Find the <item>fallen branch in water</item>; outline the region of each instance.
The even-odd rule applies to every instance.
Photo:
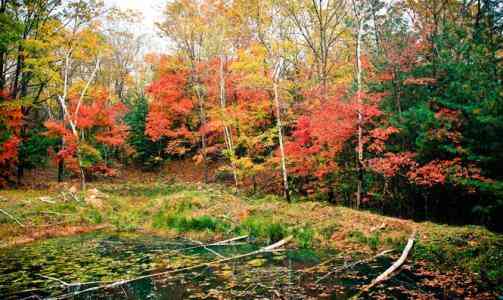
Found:
[[[385,281],[392,277],[394,272],[403,265],[414,244],[416,233],[415,229],[409,238],[407,243],[399,259],[395,261],[392,265],[381,274],[377,277],[369,284],[363,287],[360,292],[350,299],[355,299],[359,297],[363,293],[367,292],[376,285]]]
[[[360,264],[365,263],[372,261],[378,257],[384,256],[385,255],[393,251],[395,251],[391,249],[389,249],[381,252],[374,256],[373,257],[357,261],[349,264],[345,264],[344,266],[337,268],[336,268],[323,276],[316,281],[316,283],[318,283],[335,273],[338,273],[352,268]]]
[[[37,275],[48,280],[55,281],[61,283],[61,287],[66,287],[66,288],[79,286],[83,286],[95,284],[104,284],[113,283],[113,281],[101,281],[83,282],[79,282],[69,283],[57,278],[40,274]]]
[[[196,248],[200,247],[203,248],[209,252],[213,253],[214,254],[219,257],[224,258],[226,257],[216,251],[208,247],[211,245],[207,245],[200,241],[194,240],[189,240],[193,243],[198,245],[189,248]],[[178,250],[176,252],[184,250],[182,249]]]
[[[303,273],[309,272],[316,269],[326,265],[340,258],[341,258],[342,254],[343,253],[339,253],[338,255],[320,263],[311,267],[298,270],[298,272],[305,272]]]
[[[24,227],[26,226],[22,223],[16,218],[4,210],[2,209],[0,209],[0,212],[7,216],[13,220],[19,225],[22,227]]]
[[[60,279],[54,277],[42,275],[40,274],[37,275],[39,276],[46,279],[59,282],[60,283],[64,286],[71,286],[71,284],[64,281]]]
[[[198,264],[193,266],[166,271],[154,274],[146,275],[127,280],[123,280],[111,283],[107,285],[95,287],[84,290],[66,294],[55,298],[48,298],[56,300],[72,298],[78,295],[103,289],[115,288],[126,284],[138,281],[143,279],[159,277],[161,276],[170,275],[182,272],[194,270],[219,264],[260,254],[269,252],[274,251],[283,246],[293,239],[293,236],[289,236],[284,239],[268,246],[258,249],[258,250],[228,258],[224,258],[217,260],[205,263]],[[235,241],[237,238],[232,238],[234,239],[227,240],[228,242]],[[223,241],[221,242],[214,243],[212,244],[217,244],[225,242]]]
[[[191,242],[196,245],[183,248],[179,249],[175,249],[171,251],[173,253],[196,249],[201,248],[203,248],[221,258],[227,258],[216,251],[209,248],[209,247],[216,246],[232,246],[233,242],[241,240],[248,238],[247,234],[246,236],[241,236],[217,242],[205,244],[199,241],[192,240],[188,240]]]
[[[236,237],[222,241],[211,243],[209,243],[205,244],[199,241],[190,240],[190,241],[198,244],[199,245],[192,246],[187,248],[177,249],[177,251],[182,251],[200,248],[202,247],[217,246],[226,245],[236,241],[242,240],[248,238],[248,234],[243,236]]]

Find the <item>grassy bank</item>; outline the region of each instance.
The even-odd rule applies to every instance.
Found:
[[[221,187],[184,184],[98,184],[92,187],[84,194],[63,186],[40,190],[0,190],[0,208],[9,213],[13,218],[0,213],[0,246],[4,247],[52,236],[78,233],[105,227],[123,231],[139,230],[167,236],[183,236],[198,240],[216,240],[246,234],[265,243],[273,242],[291,234],[296,238],[293,246],[302,248],[319,247],[334,248],[349,255],[356,253],[365,255],[392,248],[400,250],[407,238],[414,229],[418,231],[418,241],[413,252],[413,259],[426,263],[432,268],[450,270],[455,267],[465,272],[473,272],[482,279],[502,285],[496,281],[503,276],[503,236],[490,232],[483,228],[472,226],[458,227],[408,221],[311,201],[300,201],[290,204],[275,196],[248,197],[235,195]]]

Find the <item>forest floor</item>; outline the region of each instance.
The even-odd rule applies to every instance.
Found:
[[[140,231],[167,237],[184,237],[200,241],[214,241],[245,234],[268,243],[276,241],[288,235],[295,236],[291,247],[335,249],[350,256],[355,253],[371,256],[384,250],[394,249],[397,257],[411,233],[415,230],[418,235],[411,258],[415,271],[429,278],[424,285],[441,288],[457,297],[491,298],[503,294],[503,236],[477,226],[450,226],[424,222],[420,223],[394,218],[313,201],[299,201],[289,204],[280,198],[272,195],[256,196],[237,195],[224,186],[167,182],[159,180],[148,183],[105,182],[89,184],[86,194],[67,184],[51,184],[40,188],[0,190],[0,247],[7,247],[49,237],[76,234],[104,228],[121,231]]]

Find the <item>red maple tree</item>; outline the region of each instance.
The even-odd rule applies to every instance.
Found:
[[[111,149],[116,149],[124,146],[128,133],[128,127],[123,123],[122,118],[127,111],[127,107],[123,103],[119,102],[113,103],[108,96],[108,92],[103,89],[95,89],[93,93],[83,102],[79,104],[79,98],[74,95],[69,98],[68,113],[64,120],[48,120],[44,124],[47,129],[46,135],[64,139],[63,146],[55,156],[56,161],[63,161],[69,170],[75,173],[79,173],[79,158],[86,172],[92,174],[100,174],[108,176],[116,175],[116,171],[106,165],[99,150],[97,149],[99,145],[105,146]],[[77,131],[77,136],[71,129],[69,120],[73,120]]]
[[[19,131],[23,121],[23,116],[20,108],[9,96],[7,92],[0,92],[0,186],[7,184],[7,182],[12,175],[12,168],[17,161],[18,153],[18,147],[21,141],[19,135]]]

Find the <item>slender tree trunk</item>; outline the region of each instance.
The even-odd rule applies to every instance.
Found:
[[[5,75],[4,71],[5,67],[5,59],[6,49],[0,49],[0,91],[4,91],[3,90],[5,86]],[[4,14],[6,10],[7,0],[1,0],[0,5],[0,15],[2,15]]]
[[[399,118],[401,118],[402,114],[401,101],[400,99],[401,95],[400,81],[399,77],[399,73],[396,67],[392,67],[394,68],[392,77],[393,75],[392,83],[394,87],[395,100]]]
[[[202,149],[203,165],[203,179],[204,183],[208,183],[208,171],[207,158],[207,154],[206,135],[203,129],[201,135],[201,145]],[[204,129],[204,128],[206,124],[206,114],[204,104],[204,100],[202,95],[198,88],[199,86],[196,89],[196,94],[198,99],[201,127]]]
[[[5,59],[4,61],[5,54],[3,50],[0,50],[0,91],[4,91],[3,90],[5,86],[5,76],[4,71]]]
[[[284,148],[282,127],[280,104],[278,87],[278,83],[274,80],[273,85],[274,97],[276,109],[276,115],[278,135],[280,148],[281,162],[281,166],[283,181],[284,196],[288,202],[291,202],[289,189],[288,182],[288,177],[286,165],[286,158]]]
[[[77,141],[79,141],[80,137],[76,125],[69,112],[66,105],[66,99],[68,95],[68,81],[70,64],[70,60],[71,50],[65,55],[64,80],[63,95],[57,97],[59,101],[63,115],[63,121],[67,117],[71,130]],[[77,150],[77,159],[79,167],[80,179],[80,185],[82,190],[85,190],[86,186],[86,181],[85,174],[82,163],[81,154]],[[75,112],[75,116],[77,116],[80,108],[81,102],[90,84],[94,77],[99,66],[99,58],[96,65],[96,69],[93,72],[93,74],[86,84],[80,96]]]
[[[236,189],[238,189],[238,179],[237,172],[234,160],[233,146],[231,129],[229,127],[226,123],[226,120],[223,120],[224,126],[224,137],[227,149],[229,153],[231,162],[231,166],[233,170],[233,175]],[[225,87],[224,64],[224,55],[220,55],[220,68],[219,72],[220,76],[220,83],[219,81],[220,88],[220,101],[222,112],[222,117],[224,117],[224,111],[226,107],[226,91]]]
[[[69,122],[71,130],[77,141],[81,140],[80,139],[77,129],[77,128],[74,122],[71,118],[68,112],[65,101],[63,97],[59,96],[58,98],[62,109],[63,110],[63,114],[65,117],[66,115]],[[80,185],[82,190],[85,190],[86,186],[86,180],[81,157],[81,155],[78,150],[77,153],[77,159],[79,167],[80,181]]]
[[[358,148],[357,150],[358,154],[357,169],[358,173],[357,188],[357,193],[356,206],[357,210],[360,207],[362,194],[363,184],[363,170],[362,166],[363,156],[362,128],[363,118],[361,110],[362,101],[361,97],[362,89],[362,76],[361,53],[362,32],[363,28],[363,22],[360,18],[358,26],[356,55],[357,61],[357,91],[358,113]]]
[[[64,178],[64,159],[62,158],[60,158],[58,162],[58,182],[63,182]],[[62,150],[64,147],[65,142],[64,141],[64,137],[61,137],[58,148],[58,152]],[[64,111],[62,107],[60,107],[59,118],[60,119],[63,124],[64,122]]]
[[[22,182],[22,178],[24,177],[25,169],[25,159],[24,154],[21,150],[24,144],[28,138],[27,134],[28,128],[28,124],[27,122],[29,118],[30,108],[22,105],[21,110],[23,118],[23,122],[20,129],[20,135],[21,143],[18,149],[17,175],[17,185],[21,186]],[[32,76],[31,72],[26,72],[21,70],[20,76],[21,80],[20,79],[19,96],[21,99],[25,98],[28,94],[28,86]],[[44,84],[42,84],[36,97],[34,101],[37,101],[44,87]],[[23,58],[21,65],[24,65],[24,60]]]
[[[24,177],[25,162],[23,153],[20,151],[24,142],[26,138],[26,126],[23,121],[23,123],[20,129],[20,135],[21,143],[18,148],[18,158],[16,168],[16,182],[17,186],[21,186],[23,175]],[[24,111],[23,107],[21,111]],[[24,118],[24,114],[23,112],[23,116]]]
[[[64,178],[64,160],[62,159],[61,158],[58,162],[58,182],[63,182]],[[63,138],[61,141],[61,150],[63,146],[64,148]]]

